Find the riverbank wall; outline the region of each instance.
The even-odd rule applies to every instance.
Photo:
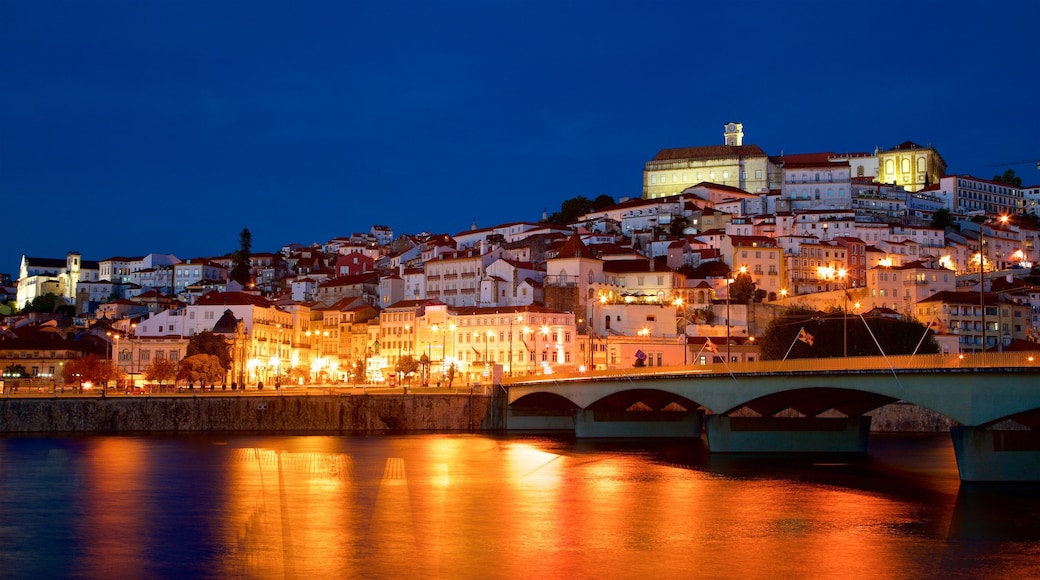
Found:
[[[436,431],[489,431],[501,428],[502,400],[483,395],[373,395],[238,397],[234,396],[79,398],[0,398],[0,433],[89,433],[266,431],[271,432]],[[873,432],[946,432],[956,423],[939,414],[912,404],[894,403],[870,412]]]
[[[0,398],[0,433],[120,433],[143,432],[224,432],[247,431],[289,432],[414,431],[473,431],[491,429],[490,397],[481,395],[433,395],[276,396],[266,397],[246,396],[153,397],[69,398]]]

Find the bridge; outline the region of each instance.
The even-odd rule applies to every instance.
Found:
[[[911,403],[945,416],[958,425],[950,429],[962,481],[1040,481],[1040,356],[1018,352],[965,355],[933,355],[787,360],[725,365],[632,368],[563,375],[504,378],[501,383],[506,392],[505,427],[512,431],[567,430],[579,437],[701,437],[705,432],[710,453],[867,452],[872,410],[897,402]]]

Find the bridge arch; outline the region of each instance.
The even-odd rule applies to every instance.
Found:
[[[814,417],[831,410],[837,411],[848,417],[859,416],[890,403],[897,402],[897,398],[888,395],[854,389],[831,387],[806,387],[766,394],[724,410],[712,410],[724,415],[730,415],[744,408],[748,409],[764,417],[772,417],[790,408],[806,417]]]
[[[575,410],[581,407],[579,405],[567,397],[561,394],[543,391],[539,391],[524,395],[510,404],[511,407],[518,409],[530,409],[537,408],[542,409]]]
[[[648,388],[634,388],[613,393],[596,400],[587,405],[587,409],[598,411],[615,411],[638,410],[663,411],[694,411],[701,407],[699,403],[681,395],[667,390]]]

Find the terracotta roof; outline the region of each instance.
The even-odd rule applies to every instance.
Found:
[[[201,306],[222,305],[250,305],[268,308],[273,306],[269,300],[261,296],[239,292],[221,292],[213,291],[205,294],[200,297],[197,304]]]
[[[716,145],[714,146],[705,146],[670,149],[663,149],[659,151],[652,161],[660,161],[694,159],[707,159],[725,157],[737,157],[741,158],[752,157],[767,157],[763,150],[756,145],[736,146]]]
[[[573,234],[563,245],[555,257],[560,258],[583,258],[596,259],[593,254],[581,240],[579,234]]]

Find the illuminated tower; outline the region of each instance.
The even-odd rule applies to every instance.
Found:
[[[729,123],[725,125],[724,139],[725,137],[725,145],[730,146],[742,146],[743,135],[743,128],[741,123]]]

